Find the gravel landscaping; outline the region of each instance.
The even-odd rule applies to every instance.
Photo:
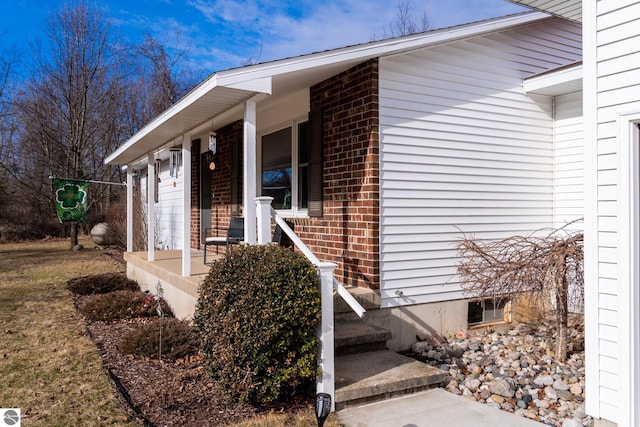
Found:
[[[593,420],[585,414],[584,403],[585,392],[584,329],[581,319],[570,320],[568,357],[566,362],[555,361],[554,341],[555,327],[547,322],[535,324],[500,325],[459,332],[447,340],[431,337],[413,344],[411,355],[417,359],[438,367],[449,374],[444,383],[447,391],[553,426],[562,427],[592,426]]]

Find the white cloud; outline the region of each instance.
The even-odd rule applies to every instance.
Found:
[[[136,17],[138,24],[164,43],[168,36],[180,35],[180,41],[189,47],[189,53],[196,63],[209,72],[240,66],[248,60],[267,61],[368,42],[375,35],[379,39],[385,29],[395,18],[397,11],[397,2],[387,0],[325,0],[321,2],[310,0],[302,0],[295,2],[280,0],[173,0],[173,7],[183,9],[170,18]],[[509,3],[496,0],[438,0],[427,1],[413,0],[414,11],[419,15],[426,9],[436,27],[455,25],[516,12],[523,9]],[[136,22],[131,16],[131,25]]]

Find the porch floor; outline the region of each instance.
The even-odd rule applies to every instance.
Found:
[[[191,276],[182,276],[182,250],[155,250],[155,261],[151,262],[147,260],[148,251],[132,252],[125,252],[124,257],[125,261],[150,274],[179,288],[183,291],[197,298],[197,288],[201,281],[205,278],[209,271],[209,266],[204,264],[204,254],[200,251],[191,251]],[[207,257],[210,262],[222,257],[222,254],[208,253]]]

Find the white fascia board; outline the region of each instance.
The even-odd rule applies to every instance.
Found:
[[[582,89],[582,85],[583,69],[581,64],[576,66],[562,69],[524,79],[523,86],[524,93],[534,93],[546,95],[559,95],[563,93],[556,93],[561,87],[575,87],[576,91]]]

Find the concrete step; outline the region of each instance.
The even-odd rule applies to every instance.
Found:
[[[440,385],[444,379],[445,373],[439,369],[413,359],[388,350],[338,356],[335,361],[335,389],[336,410],[363,403],[382,400],[397,396],[416,392]]]
[[[360,320],[354,320],[352,321],[339,321],[335,323],[334,331],[335,355],[338,356],[375,351],[386,350],[386,341],[391,339],[391,332],[385,329],[375,326],[369,325]]]
[[[346,288],[349,292],[367,311],[365,314],[365,318],[372,312],[379,311],[381,305],[381,301],[379,291],[351,286],[346,286]],[[334,296],[334,318],[336,322],[344,320],[346,321],[360,319],[357,315],[342,298],[337,292]]]

